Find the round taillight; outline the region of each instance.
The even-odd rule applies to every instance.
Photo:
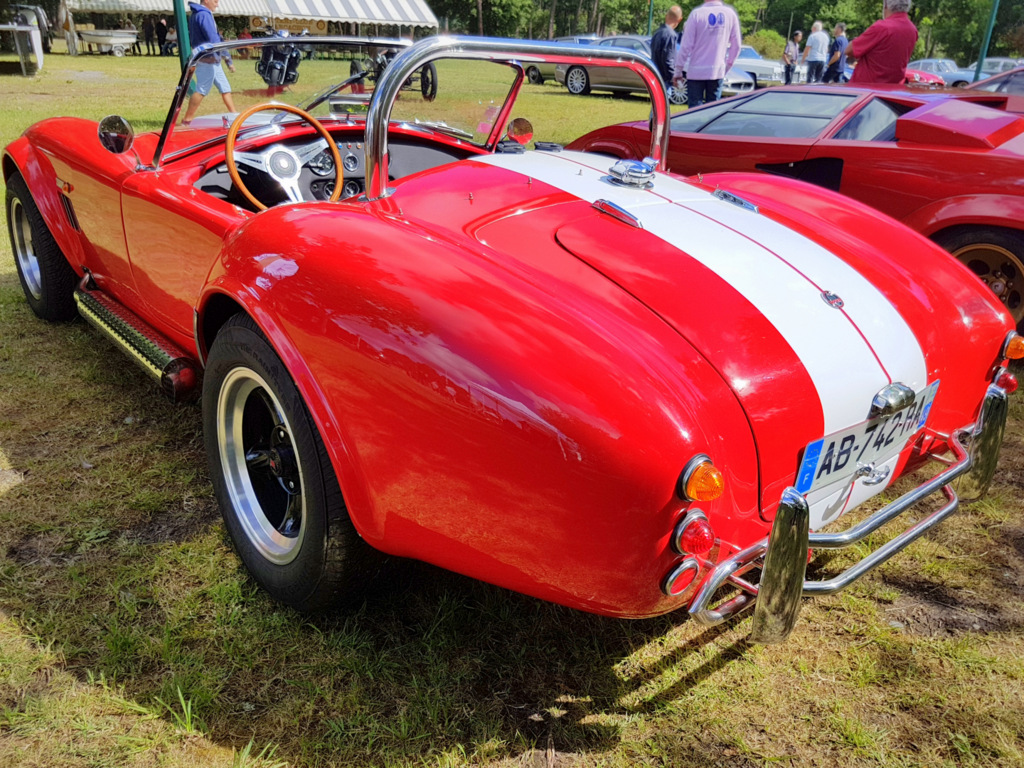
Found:
[[[668,597],[677,597],[681,595],[692,585],[700,570],[700,565],[695,559],[689,558],[676,566],[666,576],[662,584],[662,590]]]
[[[997,378],[995,383],[1008,394],[1015,392],[1018,387],[1018,381],[1015,375],[1009,371],[1004,370]]]
[[[673,534],[671,543],[673,548],[678,554],[689,555],[705,555],[715,546],[716,536],[712,527],[702,512],[695,509],[676,525]]]
[[[679,490],[681,497],[693,501],[711,501],[720,497],[724,491],[724,478],[720,470],[712,464],[710,458],[705,455],[698,455],[691,460],[684,469],[680,479],[680,486]]]

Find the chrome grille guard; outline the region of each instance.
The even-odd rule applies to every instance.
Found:
[[[754,605],[755,611],[750,639],[759,643],[782,642],[792,631],[799,613],[801,597],[834,594],[883,563],[959,509],[960,499],[950,483],[961,477],[961,491],[970,499],[981,497],[993,477],[1007,417],[1008,403],[1006,391],[990,384],[976,422],[961,429],[946,439],[953,456],[945,469],[848,530],[838,533],[809,533],[809,509],[805,498],[792,487],[784,490],[770,535],[714,566],[690,606],[689,613],[704,626],[713,626]],[[805,580],[808,548],[842,548],[855,544],[936,492],[944,493],[946,504],[889,541],[840,574],[823,581]],[[740,592],[715,606],[715,595],[727,585]],[[742,577],[754,568],[761,568],[761,578],[756,584]]]

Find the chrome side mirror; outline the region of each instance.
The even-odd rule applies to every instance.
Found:
[[[134,141],[134,130],[125,118],[118,115],[108,115],[100,121],[98,131],[99,139],[104,148],[115,154],[121,154],[131,149]]]

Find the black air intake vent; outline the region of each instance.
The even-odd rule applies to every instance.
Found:
[[[77,231],[81,232],[81,228],[77,219],[72,202],[68,196],[62,193],[61,192],[60,197],[62,205],[68,220],[72,227]]]

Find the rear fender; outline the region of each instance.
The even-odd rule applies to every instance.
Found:
[[[694,453],[708,453],[726,474],[727,496],[703,507],[723,541],[722,554],[766,533],[758,515],[756,461],[749,425],[726,383],[675,331],[596,272],[552,246],[562,271],[533,276],[521,261],[419,228],[415,223],[342,203],[272,208],[248,221],[226,246],[199,305],[201,329],[214,294],[228,295],[249,312],[286,364],[324,440],[356,528],[371,545],[393,554],[414,557],[516,590],[601,613],[640,616],[663,612],[680,603],[663,596],[659,584],[678,558],[669,547],[669,533],[687,506],[675,493],[679,473]]]
[[[1024,231],[1024,197],[1017,195],[965,195],[934,202],[919,209],[904,219],[903,223],[926,236],[931,237],[949,227],[962,225],[1006,227]]]
[[[916,336],[926,358],[929,380],[941,379],[942,386],[928,422],[931,429],[947,434],[973,421],[999,359],[1005,334],[1014,327],[1012,318],[991,291],[965,266],[923,235],[855,200],[796,180],[753,174],[708,174],[701,181],[710,192],[720,187],[760,206],[760,212],[828,248],[875,285],[899,311]]]
[[[15,172],[19,172],[25,180],[33,199],[54,239],[77,274],[82,274],[80,265],[84,262],[84,252],[79,234],[72,224],[62,204],[60,185],[49,159],[29,142],[28,138],[22,136],[7,147],[3,156],[3,175],[5,183]]]

